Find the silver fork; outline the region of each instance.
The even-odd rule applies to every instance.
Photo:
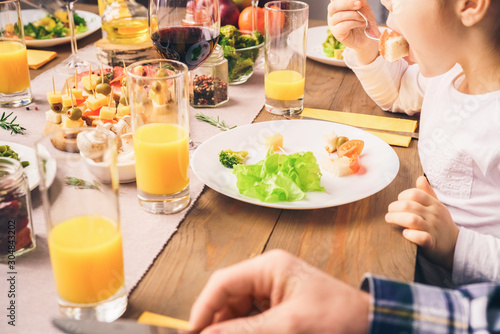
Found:
[[[379,41],[380,39],[377,34],[376,31],[378,31],[378,29],[371,26],[368,19],[367,19],[365,15],[364,15],[359,11],[356,12],[366,21],[365,31],[364,29],[364,31],[366,36],[371,39],[374,40]]]

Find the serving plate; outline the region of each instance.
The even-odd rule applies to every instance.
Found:
[[[76,35],[77,40],[81,39],[93,33],[98,30],[101,26],[101,18],[97,15],[93,13],[85,11],[76,10],[76,13],[80,16],[86,20],[88,30],[86,32]],[[38,48],[47,47],[68,43],[71,41],[71,37],[69,36],[67,37],[53,38],[49,39],[37,40],[26,40],[26,45],[29,47],[34,47]],[[28,9],[26,10],[22,10],[22,19],[24,25],[34,22],[46,16],[47,13],[45,11],[36,9]]]
[[[282,120],[256,123],[235,128],[212,137],[200,145],[194,153],[191,162],[192,170],[199,179],[208,186],[221,194],[249,203],[261,206],[284,209],[316,209],[336,206],[353,202],[368,197],[383,189],[392,182],[399,170],[399,159],[395,152],[389,145],[379,138],[365,131],[346,125],[324,121],[306,120]],[[254,164],[265,158],[267,151],[264,144],[265,138],[280,132],[284,138],[284,150],[288,154],[309,151],[313,152],[321,167],[321,160],[329,156],[324,147],[323,135],[333,130],[340,136],[345,136],[351,139],[359,139],[365,142],[364,149],[360,157],[361,170],[356,174],[343,177],[338,177],[325,170],[321,169],[322,174],[321,183],[327,192],[308,192],[304,200],[292,202],[282,202],[266,203],[240,194],[236,186],[236,177],[232,174],[232,170],[222,166],[218,159],[219,152],[226,149],[239,150],[247,150],[250,154],[245,164]]]
[[[343,60],[336,59],[332,57],[327,57],[323,50],[322,44],[326,41],[329,28],[328,26],[319,26],[308,29],[307,45],[307,50],[306,55],[310,58],[321,63],[337,66],[343,67],[347,67]]]

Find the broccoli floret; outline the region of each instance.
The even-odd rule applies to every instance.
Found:
[[[75,13],[73,17],[74,18],[74,22],[75,26],[77,26],[81,25],[86,26],[86,22],[85,19],[80,16],[76,13]]]
[[[254,30],[252,34],[253,38],[256,40],[256,45],[258,45],[264,42],[264,37],[260,31],[258,30]]]
[[[257,45],[256,42],[257,42],[255,38],[251,35],[242,35],[237,38],[235,47],[238,49],[250,47]]]
[[[229,149],[225,150],[224,150],[219,153],[219,160],[224,167],[229,168],[233,168],[235,165],[240,164],[244,161],[248,154],[248,151],[245,150],[241,151],[233,151]]]
[[[228,38],[224,42],[229,44],[223,44],[221,43],[222,41],[219,42],[219,44],[224,45],[229,45],[234,46],[234,42],[235,34],[237,33],[237,29],[235,26],[229,25],[227,25],[220,28],[220,36]]]
[[[251,58],[247,58],[241,57],[235,60],[233,67],[232,65],[232,68],[228,62],[228,64],[229,80],[232,81],[250,73],[253,69],[254,60]]]

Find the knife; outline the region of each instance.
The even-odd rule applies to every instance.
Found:
[[[398,135],[412,137],[410,138],[418,139],[420,135],[416,132],[407,132],[390,130],[382,129],[375,129],[366,127],[362,127],[353,125],[348,125],[350,126],[361,129],[367,131],[371,131]],[[284,118],[288,120],[311,120],[331,122],[334,123],[341,124],[343,123],[333,122],[335,121],[326,120],[318,118],[303,116],[295,116],[283,115]]]
[[[166,327],[162,327],[143,324],[138,323],[133,320],[117,320],[113,322],[102,322],[90,320],[81,320],[61,318],[54,318],[52,321],[55,326],[63,331],[63,332],[71,334],[149,334],[196,334],[194,332]]]

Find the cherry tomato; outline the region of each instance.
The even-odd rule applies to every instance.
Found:
[[[338,157],[346,156],[350,158],[354,156],[355,155],[360,155],[362,151],[364,146],[364,142],[361,140],[350,140],[339,146],[337,150]]]
[[[349,168],[354,172],[352,173],[356,173],[358,172],[360,168],[359,161],[359,156],[356,154],[355,154],[351,157],[349,157]]]

